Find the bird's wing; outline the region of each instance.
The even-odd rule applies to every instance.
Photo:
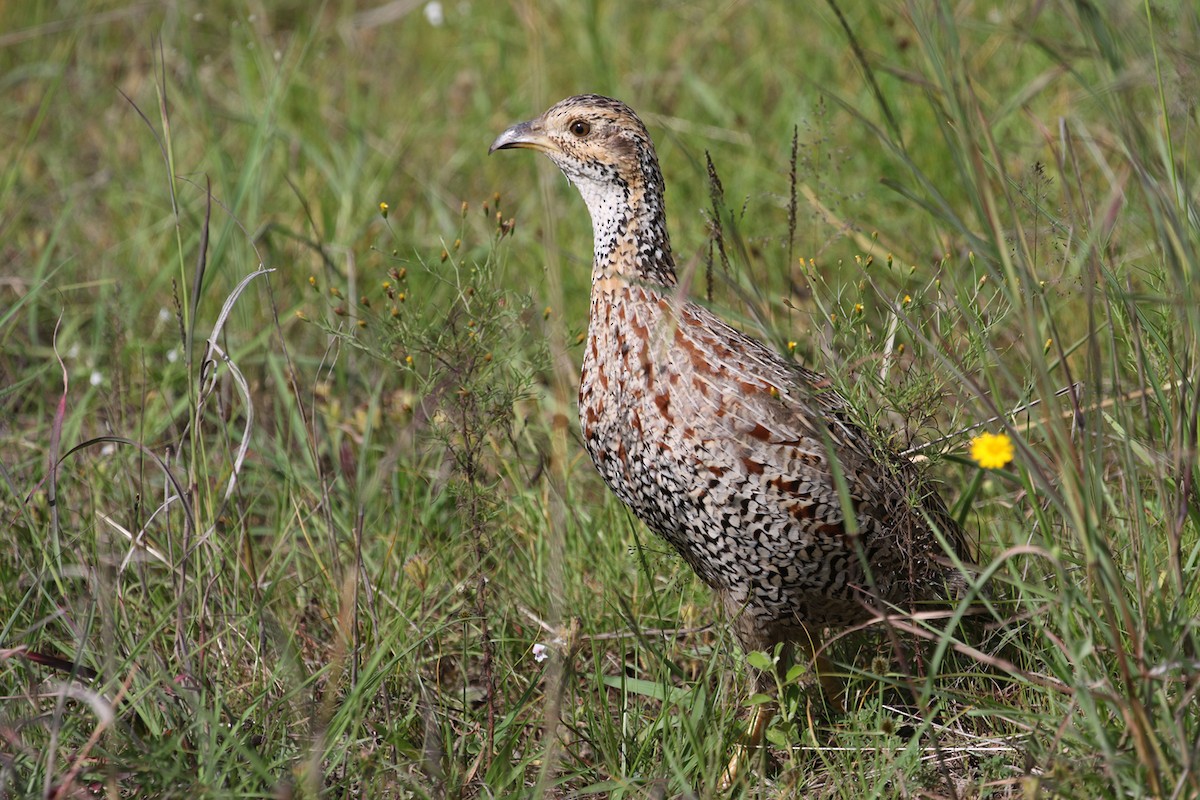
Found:
[[[875,541],[875,546],[935,548],[929,522],[937,526],[965,559],[968,553],[960,532],[941,502],[912,463],[890,451],[852,422],[850,406],[825,377],[788,361],[760,341],[738,331],[701,306],[689,303],[674,309],[679,324],[673,334],[674,367],[688,376],[694,388],[695,419],[709,421],[702,435],[710,438],[711,450],[761,478],[768,496],[786,508],[802,525],[817,534],[840,537],[848,533],[844,511],[852,507],[860,535],[887,538],[892,542]]]

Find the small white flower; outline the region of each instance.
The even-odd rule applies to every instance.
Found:
[[[158,314],[158,319],[160,323],[166,323],[171,321],[173,315],[169,309],[165,307],[160,307]]]
[[[441,27],[445,22],[443,4],[437,0],[433,0],[425,4],[423,11],[428,22],[435,27]]]
[[[540,663],[546,660],[549,654],[547,646],[541,643],[533,644],[532,650],[533,656],[536,662]]]
[[[180,354],[179,348],[174,348],[166,352],[166,358],[169,363],[175,363],[178,361]]]
[[[93,370],[89,377],[89,381],[92,386],[99,386],[103,382],[103,378],[102,374],[98,371]]]

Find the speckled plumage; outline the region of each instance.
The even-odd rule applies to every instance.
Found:
[[[595,247],[590,314],[579,397],[580,418],[587,449],[606,483],[649,527],[666,539],[723,599],[743,647],[759,650],[784,641],[807,642],[823,628],[847,626],[869,618],[870,610],[955,597],[965,584],[962,575],[947,563],[930,519],[965,560],[969,556],[960,531],[910,463],[881,446],[850,422],[845,402],[822,376],[794,364],[759,341],[732,328],[707,309],[686,299],[678,286],[665,220],[662,178],[649,134],[634,112],[621,102],[593,94],[561,100],[540,117],[503,132],[491,148],[528,147],[548,154],[581,193],[592,217]],[[837,485],[840,472],[857,522],[857,534],[848,529]]]

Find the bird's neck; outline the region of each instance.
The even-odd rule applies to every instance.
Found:
[[[594,240],[593,286],[634,283],[672,287],[676,284],[676,273],[666,224],[661,179],[651,179],[598,186],[592,191],[580,187],[592,217]]]

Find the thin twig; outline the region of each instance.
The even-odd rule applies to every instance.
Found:
[[[1005,414],[996,415],[955,432],[914,446],[902,452],[901,455],[907,457],[944,442],[956,439],[970,432],[999,421],[1003,421],[1014,417],[1041,404],[1043,400],[1039,399],[1018,407]],[[1058,397],[1079,388],[1079,383],[1057,390],[1054,396]]]
[[[688,628],[673,628],[641,629],[637,631],[608,632],[593,634],[582,634],[577,638],[580,643],[596,641],[609,641],[648,636],[658,636],[680,638],[690,635],[706,632],[714,628],[713,623],[703,626]],[[525,606],[518,604],[517,609],[531,621],[547,633],[561,638],[563,631],[549,624]],[[559,638],[555,638],[555,643],[560,643]]]

